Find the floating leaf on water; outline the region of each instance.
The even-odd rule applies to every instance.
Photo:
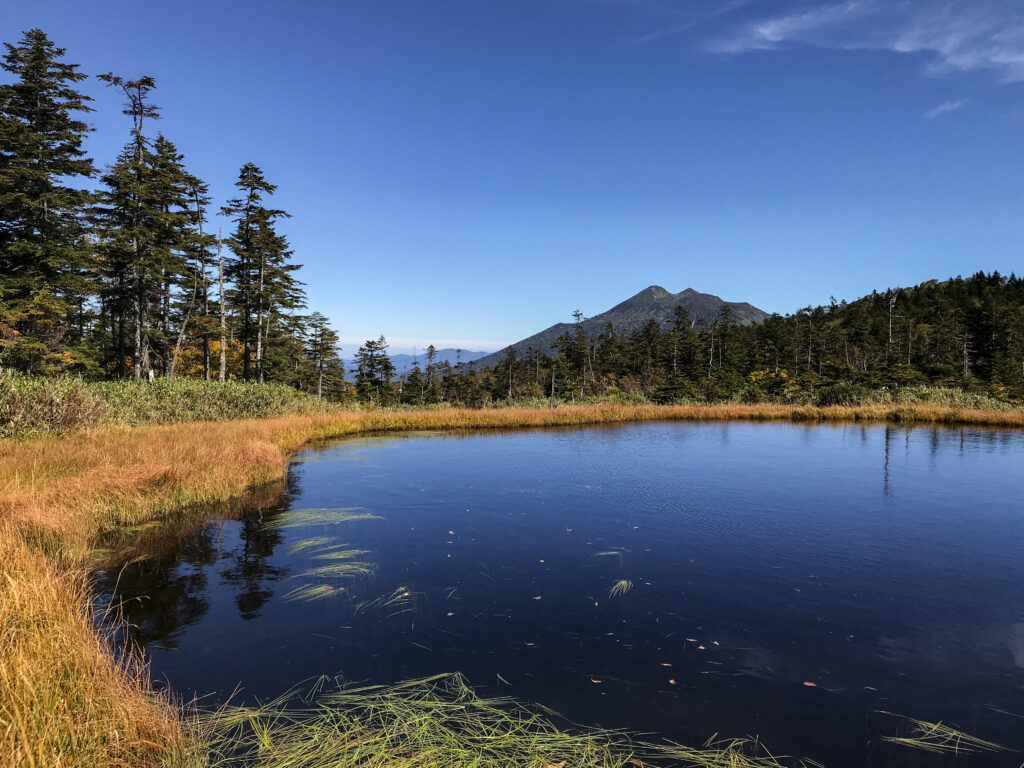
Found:
[[[622,579],[615,582],[608,591],[608,596],[613,597],[620,596],[628,592],[633,587],[633,583],[630,580]]]

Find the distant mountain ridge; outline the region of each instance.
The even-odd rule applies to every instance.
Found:
[[[473,362],[489,354],[485,351],[458,350],[454,348],[437,349],[434,361],[436,365],[446,362],[454,366],[459,359],[464,363]],[[422,351],[414,355],[403,353],[388,355],[396,370],[396,375],[401,375],[411,371],[414,360],[418,361],[421,369],[425,370],[427,363],[426,351]],[[351,372],[356,366],[354,358],[344,360],[346,371]]]
[[[652,285],[606,311],[582,321],[581,326],[589,337],[602,332],[610,322],[619,333],[634,333],[653,319],[664,329],[671,324],[676,306],[683,305],[697,326],[708,325],[720,316],[723,307],[729,307],[734,322],[741,324],[757,323],[767,318],[769,314],[747,302],[726,302],[717,296],[702,293],[690,288],[674,294],[660,286]],[[519,357],[523,357],[529,349],[542,349],[551,354],[556,339],[563,333],[572,329],[574,324],[562,322],[554,325],[534,335],[510,345]],[[475,360],[475,368],[491,367],[501,361],[507,353],[507,348]]]

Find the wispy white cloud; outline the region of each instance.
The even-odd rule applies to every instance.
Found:
[[[948,100],[925,113],[926,119],[933,119],[941,115],[958,110],[968,103],[968,99]]]
[[[641,45],[676,36],[699,27],[717,18],[729,16],[754,3],[759,0],[715,0],[711,3],[701,2],[692,2],[674,3],[669,0],[590,0],[604,6],[626,5],[641,9],[658,20],[652,30],[633,39],[629,42],[634,45]]]
[[[867,12],[864,2],[852,1],[822,6],[774,16],[762,17],[745,23],[707,46],[710,50],[725,53],[740,53],[759,50],[772,50],[790,42],[803,42],[810,37],[820,37],[844,23],[848,23]]]
[[[933,74],[957,71],[988,70],[1005,82],[1024,82],[1024,3],[1019,0],[848,0],[811,4],[794,0],[783,5],[773,13],[735,15],[705,46],[710,51],[738,54],[753,51],[777,50],[790,45],[804,45],[851,50],[878,50],[926,56],[926,70]]]

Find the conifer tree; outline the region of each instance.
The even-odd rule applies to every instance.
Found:
[[[188,296],[188,303],[182,308],[183,313],[170,372],[173,377],[175,360],[186,338],[190,319],[194,318],[196,333],[202,347],[202,364],[203,378],[209,381],[211,377],[211,340],[219,336],[219,317],[210,305],[211,279],[210,270],[215,261],[214,247],[218,239],[204,231],[207,218],[207,212],[211,202],[208,185],[196,176],[186,172],[184,176],[185,193],[187,198],[189,227],[184,245],[186,262],[185,273],[185,292]]]
[[[335,369],[340,365],[339,348],[339,336],[329,325],[327,318],[319,312],[315,312],[308,318],[308,346],[309,354],[314,366],[317,396],[322,398],[324,383],[331,370]]]
[[[356,366],[355,370],[357,389],[361,397],[381,405],[388,404],[392,390],[391,380],[395,372],[395,368],[387,354],[388,344],[382,335],[376,340],[368,340],[358,350],[355,357]]]
[[[109,86],[119,88],[128,100],[122,113],[132,117],[131,136],[115,163],[102,177],[104,188],[98,195],[97,221],[100,232],[104,275],[108,280],[107,300],[118,323],[114,335],[114,354],[119,375],[126,375],[128,351],[127,334],[131,335],[132,372],[136,379],[150,372],[150,347],[151,303],[160,283],[162,263],[158,250],[166,229],[161,219],[163,197],[155,170],[156,157],[143,131],[146,119],[159,117],[158,109],[148,101],[150,91],[156,86],[148,75],[131,81],[109,73],[99,77]]]
[[[277,233],[275,225],[279,219],[289,217],[285,211],[266,207],[263,198],[274,193],[277,187],[266,181],[261,170],[253,162],[242,166],[236,186],[242,193],[222,207],[221,213],[235,221],[235,232],[227,242],[234,256],[226,272],[232,282],[231,301],[240,318],[240,336],[244,347],[243,378],[264,381],[265,373],[264,359],[274,320],[281,312],[304,306],[304,293],[293,273],[300,267],[290,261],[293,255],[284,236]]]
[[[76,84],[87,77],[75,65],[64,62],[65,49],[56,47],[41,29],[27,30],[17,44],[8,44],[0,66],[15,79],[12,83],[0,85],[0,367],[7,365],[28,372],[46,372],[87,365],[87,356],[70,349],[72,324],[67,321],[70,314],[83,311],[83,303],[91,288],[88,281],[90,254],[84,218],[90,194],[71,185],[75,179],[91,177],[94,167],[81,145],[89,127],[75,115],[90,111],[89,98],[76,90]]]
[[[130,138],[116,161],[102,177],[104,187],[97,195],[95,218],[99,240],[100,270],[104,281],[103,316],[109,320],[112,363],[116,373],[126,376],[129,357],[134,378],[154,375],[172,376],[193,313],[206,286],[205,268],[211,243],[200,231],[207,201],[205,184],[185,170],[183,156],[172,141],[160,134],[151,142],[144,130],[147,120],[159,118],[159,111],[148,99],[156,83],[148,76],[131,81],[108,73],[99,79],[121,90],[127,100],[124,112],[132,118]]]

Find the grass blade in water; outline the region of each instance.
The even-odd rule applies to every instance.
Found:
[[[622,579],[615,582],[608,591],[608,596],[613,597],[620,596],[628,592],[633,587],[633,583],[630,580]]]

